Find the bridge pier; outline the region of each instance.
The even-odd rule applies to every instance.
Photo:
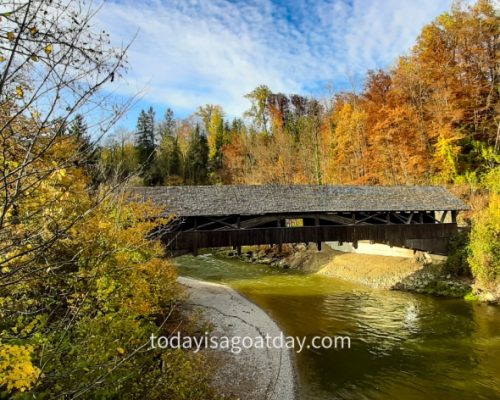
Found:
[[[242,246],[237,245],[233,245],[232,248],[236,251],[238,256],[241,256],[242,252]]]

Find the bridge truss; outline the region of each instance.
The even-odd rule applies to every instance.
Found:
[[[355,248],[359,240],[369,240],[374,242],[432,252],[446,255],[448,239],[457,233],[457,211],[422,211],[364,211],[342,212],[316,212],[250,215],[241,214],[229,215],[176,217],[167,225],[159,228],[157,233],[170,251],[189,251],[196,254],[199,248],[224,247],[232,246],[240,251],[242,245],[260,245],[264,244],[280,246],[285,243],[316,243],[320,250],[322,242],[351,242]]]

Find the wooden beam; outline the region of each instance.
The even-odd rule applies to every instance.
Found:
[[[360,219],[362,220],[356,220],[355,224],[359,224],[370,219],[375,218],[382,213],[377,213],[375,214],[366,216],[367,217]],[[366,213],[361,213],[359,214],[364,214],[366,215]]]
[[[196,256],[198,255],[198,240],[197,223],[197,219],[198,218],[194,217],[194,232],[195,234],[193,242],[193,255]]]
[[[378,213],[372,214],[370,219],[372,219],[376,221],[383,222],[381,223],[387,224],[387,218],[382,218],[377,215],[383,214],[385,213],[380,212]],[[366,212],[362,212],[359,214],[367,216],[370,215]]]
[[[409,218],[407,222],[407,224],[411,224],[414,213],[413,210],[410,214]]]
[[[393,216],[405,224],[407,224],[407,220],[406,220],[403,218],[398,214],[394,212],[395,213],[392,213]]]
[[[209,226],[217,223],[218,221],[215,220],[210,218],[206,218],[210,220],[209,222],[204,223],[200,225],[194,225],[195,227],[185,230],[186,232],[195,230],[205,228]],[[224,219],[230,218],[228,217],[224,217]],[[196,217],[194,217],[194,220],[196,220]]]
[[[278,243],[278,250],[279,254],[281,254],[283,249],[282,244],[282,236],[283,235],[279,234]],[[277,218],[277,225],[278,227],[282,227],[282,219],[279,215]]]
[[[319,231],[317,229],[316,232],[316,238],[317,250],[320,251],[321,251],[322,244],[320,240],[318,239],[318,235]],[[315,226],[318,227],[320,226],[320,221],[319,216],[316,216],[315,219]]]
[[[343,225],[355,225],[351,222],[353,221],[352,216],[351,218],[345,217],[338,215],[321,215],[320,218],[321,220],[333,222]],[[359,225],[367,224],[363,222]]]
[[[241,229],[241,217],[239,214],[237,217],[237,223],[238,229]],[[242,247],[243,246],[239,245],[237,247],[237,255],[240,256],[241,256],[242,252]]]
[[[240,222],[240,225],[241,229],[245,229],[257,227],[260,225],[267,223],[272,222],[277,220],[277,216],[273,215],[273,216],[262,215],[264,216],[259,216],[255,218],[251,218]]]

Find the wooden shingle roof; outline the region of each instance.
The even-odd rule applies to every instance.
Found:
[[[322,212],[377,211],[444,211],[469,209],[464,203],[444,188],[439,186],[328,186],[306,185],[251,185],[247,186],[228,185],[224,186],[190,186],[144,187],[133,188],[133,194],[143,200],[151,199],[155,203],[165,208],[165,212],[185,217],[194,216],[249,215]]]

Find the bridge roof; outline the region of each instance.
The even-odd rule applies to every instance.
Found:
[[[251,185],[245,186],[228,185],[224,186],[179,186],[134,188],[133,193],[144,200],[150,199],[164,207],[166,212],[182,216],[259,215],[266,214],[306,213],[319,212],[380,211],[435,211],[464,210],[469,209],[464,203],[444,188],[439,186],[329,186],[307,185]]]

